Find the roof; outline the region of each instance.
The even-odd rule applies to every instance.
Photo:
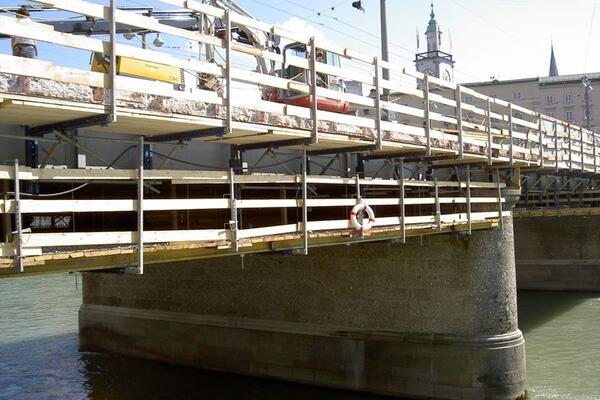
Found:
[[[596,81],[600,80],[600,72],[574,74],[543,77],[522,78],[509,80],[499,80],[476,82],[465,83],[462,85],[468,87],[473,86],[490,86],[515,83],[538,82],[539,85],[546,85],[570,83],[578,83],[585,77],[592,81]]]
[[[549,71],[549,75],[550,77],[554,77],[559,76],[559,74],[555,57],[553,46],[553,43],[551,46],[551,54]]]

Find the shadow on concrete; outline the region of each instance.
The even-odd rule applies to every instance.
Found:
[[[519,327],[525,334],[530,331],[567,312],[589,299],[598,298],[600,294],[596,292],[578,292],[534,291],[518,291],[518,305]]]
[[[378,400],[387,398],[345,391],[325,389],[264,379],[259,379],[175,366],[111,354],[78,351],[78,338],[76,334],[65,335],[0,344],[0,400],[18,398],[23,400],[52,399],[124,400],[157,399],[181,400],[186,399],[287,400]]]

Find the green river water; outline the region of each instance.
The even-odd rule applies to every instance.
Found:
[[[81,292],[74,275],[61,274],[41,277],[26,277],[0,280],[0,399],[92,399],[103,400],[156,399],[325,399],[374,399],[378,397],[235,376],[172,366],[113,355],[78,352],[77,313],[81,300]],[[529,399],[540,400],[600,400],[600,293],[550,293],[522,292],[519,296],[520,325],[526,337]]]

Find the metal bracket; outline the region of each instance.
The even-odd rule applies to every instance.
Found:
[[[210,137],[215,136],[221,139],[226,133],[226,128],[220,127],[216,127],[210,128],[203,129],[184,132],[167,134],[154,136],[152,137],[152,141],[154,142],[185,141],[189,141],[196,138]]]
[[[107,126],[111,121],[111,116],[107,114],[102,114],[98,115],[90,116],[77,119],[65,121],[33,127],[26,127],[25,134],[29,136],[42,136],[45,134],[57,131],[62,131],[93,126],[99,125],[100,126]]]
[[[238,145],[238,149],[241,151],[264,149],[284,147],[293,146],[304,146],[310,144],[311,140],[310,138],[303,138],[301,139],[290,139],[278,141],[274,141],[261,143],[255,143],[243,145]]]

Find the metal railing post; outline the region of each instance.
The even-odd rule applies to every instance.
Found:
[[[138,145],[139,149],[138,171],[138,180],[137,184],[138,196],[137,225],[138,230],[137,267],[137,273],[141,275],[144,271],[144,198],[144,137],[140,135]]]
[[[15,247],[15,257],[16,265],[18,272],[24,272],[23,254],[22,221],[22,217],[20,203],[19,160],[15,158],[14,165],[14,192],[15,214],[15,226],[16,230]]]
[[[237,203],[235,195],[235,172],[234,168],[230,168],[229,171],[230,200],[229,204],[230,208],[230,218],[229,225],[231,237],[231,247],[233,251],[237,253],[239,251],[238,232],[238,220]]]
[[[400,182],[400,203],[401,233],[401,237],[402,243],[406,243],[406,235],[405,212],[405,195],[404,172],[404,160],[402,157],[400,160],[400,176],[399,174]]]
[[[585,157],[584,153],[585,149],[584,144],[584,134],[583,129],[584,128],[580,127],[580,135],[581,155],[581,171],[584,172],[585,172]]]
[[[317,64],[317,51],[315,37],[311,37],[309,42],[310,52],[310,58],[309,62],[310,72],[310,93],[312,101],[311,102],[311,114],[310,112],[312,122],[311,143],[315,144],[318,143],[318,118],[317,89],[318,85]]]
[[[466,169],[466,173],[467,177],[466,182],[466,196],[467,208],[468,230],[469,236],[472,232],[472,226],[471,203],[471,178],[470,165],[467,164]]]
[[[439,188],[437,178],[438,177],[434,178],[434,184],[435,206],[435,217],[437,225],[437,229],[440,231],[442,230],[441,215],[441,207],[439,199]]]
[[[508,103],[508,122],[509,142],[510,140],[509,147],[509,163],[511,166],[514,165],[514,150],[513,129],[513,114],[512,103]]]
[[[429,82],[429,74],[424,74],[423,85],[424,107],[425,130],[426,142],[426,155],[431,155],[431,121],[430,117]]]
[[[302,149],[302,213],[303,235],[303,251],[304,255],[308,254],[309,245],[308,218],[308,209],[307,202],[308,198],[307,183],[307,165],[308,161],[306,148]]]
[[[558,125],[556,121],[554,121],[554,144],[555,164],[555,171],[557,172],[559,171],[558,154]]]
[[[594,163],[593,161],[594,169],[594,173],[598,173],[598,171],[597,164],[598,166],[597,157],[597,152],[596,137],[596,133],[594,132],[592,132],[592,139],[593,153]]]
[[[542,117],[540,113],[538,113],[538,135],[539,146],[540,168],[544,168],[544,141],[545,131],[543,131],[543,128]]]
[[[232,100],[232,42],[231,31],[232,27],[231,20],[231,14],[228,8],[225,12],[225,58],[226,66],[225,70],[226,98],[226,120],[225,133],[228,134],[232,132],[233,113]]]
[[[375,109],[375,125],[377,141],[376,145],[378,150],[382,150],[382,143],[383,137],[381,113],[382,112],[381,103],[381,96],[380,91],[381,87],[380,82],[380,72],[379,61],[376,56],[373,61],[374,67],[375,93],[376,93],[374,101]]]
[[[117,40],[116,36],[117,32],[116,21],[116,13],[117,9],[116,0],[110,0],[110,62],[109,66],[111,102],[110,107],[110,118],[111,122],[117,122],[117,101],[116,84],[117,62],[116,50]]]
[[[499,223],[502,228],[503,226],[503,210],[502,199],[501,180],[500,171],[499,167],[496,171],[497,183],[498,204],[499,219]]]
[[[487,120],[486,129],[488,141],[488,165],[492,165],[493,163],[492,157],[493,155],[492,147],[493,141],[492,133],[491,110],[491,101],[488,97],[487,101],[487,105],[486,112]]]
[[[572,165],[572,145],[571,126],[569,122],[567,125],[568,142],[569,160],[569,169],[571,172],[573,168]]]
[[[462,103],[462,87],[458,84],[455,91],[456,111],[457,124],[459,147],[459,158],[462,159],[464,158],[463,129]]]

